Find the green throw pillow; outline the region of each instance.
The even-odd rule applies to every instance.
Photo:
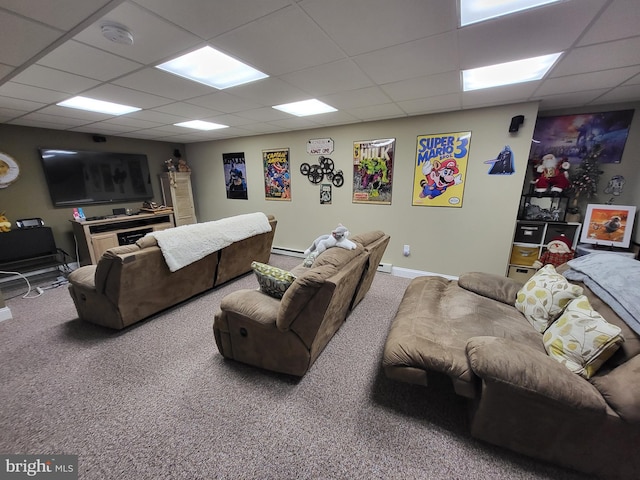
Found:
[[[518,292],[515,306],[539,333],[544,333],[548,327],[562,312],[568,303],[582,294],[584,290],[579,286],[569,283],[561,274],[557,273],[553,265],[549,264],[540,269]]]
[[[280,299],[295,280],[296,276],[285,270],[262,263],[253,261],[251,266],[257,278],[261,291],[275,298]]]
[[[601,315],[592,308],[586,296],[582,295],[569,303],[560,317],[548,328],[543,337],[544,346],[549,356],[563,364],[570,370],[588,379],[599,369],[604,362],[612,356],[624,340],[620,328],[607,322]]]

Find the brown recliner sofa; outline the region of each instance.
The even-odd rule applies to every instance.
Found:
[[[509,278],[483,273],[466,273],[456,281],[438,277],[419,277],[413,280],[407,289],[389,331],[383,354],[383,367],[387,378],[427,386],[431,375],[448,375],[457,394],[469,398],[471,436],[527,455],[605,478],[636,478],[640,469],[640,457],[636,451],[640,441],[640,338],[614,310],[582,281],[570,280],[571,284],[580,286],[594,310],[609,322],[621,329],[624,341],[618,351],[589,379],[585,379],[548,355],[543,344],[543,338],[514,306],[517,294],[523,284]],[[566,265],[557,271],[566,272]]]
[[[89,265],[78,268],[69,275],[69,291],[81,320],[116,329],[122,329],[150,316],[251,271],[251,261],[269,262],[277,221],[274,216],[268,215],[271,232],[263,233],[238,241],[178,270],[171,272],[155,239],[151,236],[145,236],[132,245],[126,245],[110,249],[104,252],[97,265]]]
[[[286,291],[281,299],[272,297],[257,289],[236,291],[224,297],[214,318],[213,331],[218,350],[226,358],[273,371],[301,377],[308,371],[330,340],[346,319],[349,313],[364,298],[372,283],[380,260],[391,238],[381,231],[372,231],[349,238],[356,243],[356,249],[330,248],[319,254],[310,268],[301,264],[290,271],[297,277]]]

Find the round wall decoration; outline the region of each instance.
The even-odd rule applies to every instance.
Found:
[[[20,168],[17,162],[10,156],[4,153],[0,152],[0,188],[5,188],[17,180],[20,172]]]

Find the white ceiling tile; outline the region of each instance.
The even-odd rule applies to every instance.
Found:
[[[460,110],[462,106],[461,101],[461,95],[458,93],[454,94],[444,95],[398,102],[398,104],[407,114],[414,115],[439,112]]]
[[[161,126],[159,123],[140,119],[138,118],[133,118],[128,115],[124,115],[116,117],[101,122],[101,124],[118,125],[116,126],[123,127],[140,129],[151,128]]]
[[[37,112],[24,115],[22,118],[30,121],[61,125],[66,128],[71,127],[75,127],[86,124],[87,120],[68,117],[65,117],[54,115]]]
[[[457,39],[453,32],[422,39],[398,46],[390,47],[354,57],[354,60],[367,75],[375,82],[381,84],[422,76],[450,71],[458,68],[457,47]]]
[[[86,91],[83,95],[91,98],[123,104],[145,109],[152,108],[172,103],[172,100],[162,97],[123,87],[117,85],[105,84]]]
[[[15,98],[4,96],[0,96],[0,108],[6,108],[28,112],[30,111],[37,110],[46,106],[46,103],[32,101],[24,99]]]
[[[289,115],[279,110],[269,107],[265,107],[261,108],[244,111],[239,113],[238,116],[252,120],[258,121],[262,121],[267,122],[279,120],[289,117]]]
[[[135,118],[158,124],[172,124],[188,120],[188,118],[182,116],[174,115],[162,112],[155,110],[140,110],[142,111],[133,112],[127,115],[127,116],[131,118]]]
[[[0,43],[3,47],[0,50],[0,62],[12,66],[18,66],[30,59],[56,40],[63,34],[63,32],[23,18],[19,16],[0,10]],[[7,48],[10,44],[11,48]]]
[[[619,103],[626,103],[626,99],[630,97],[640,98],[640,84],[636,84],[634,85],[622,86],[612,91],[610,91],[599,97],[592,103],[596,104]]]
[[[344,53],[331,41],[321,29],[296,7],[292,6],[276,12],[215,38],[211,43],[215,47],[219,47],[226,53],[248,64],[269,75],[279,75],[334,61],[345,57]]]
[[[640,73],[640,64],[639,66],[615,69],[589,73],[552,78],[545,80],[535,94],[537,96],[555,95],[561,93],[568,93],[586,90],[593,90],[601,88],[613,88],[627,81]]]
[[[281,79],[314,96],[318,96],[336,92],[352,90],[372,86],[373,82],[358,67],[354,62],[348,59],[345,59],[334,62],[314,67],[288,74],[282,75]]]
[[[300,6],[321,26],[348,55],[357,55],[393,45],[403,44],[421,38],[441,34],[457,23],[455,2],[441,2],[436,6],[433,1],[417,0],[353,0],[349,1],[339,0],[307,0],[300,2]]]
[[[35,1],[15,0],[2,0],[2,7],[38,21],[61,29],[68,30],[74,27],[96,11],[112,2],[109,0],[84,0],[80,1],[76,0]]]
[[[0,96],[4,96],[33,101],[45,104],[55,103],[68,98],[67,94],[55,91],[13,82],[8,82],[0,86]]]
[[[388,103],[390,100],[388,96],[378,87],[368,87],[362,89],[323,96],[318,99],[340,110],[362,107],[374,104],[381,104]]]
[[[630,39],[576,48],[561,58],[557,66],[553,68],[551,73],[553,77],[562,76],[623,67],[630,65],[637,65],[639,62],[640,42],[640,37],[636,37]],[[597,61],[598,68],[594,68],[594,62]]]
[[[309,99],[309,95],[296,87],[292,86],[277,78],[269,78],[261,80],[229,89],[229,93],[240,98],[249,100],[264,106],[271,106]]]
[[[142,65],[95,48],[75,41],[69,41],[56,49],[38,61],[38,64],[91,78],[105,81],[113,79],[136,70],[142,66]]]
[[[459,71],[455,70],[441,74],[431,75],[424,77],[419,77],[383,85],[381,87],[384,92],[388,94],[391,99],[398,102],[409,100],[455,93],[459,92],[461,80]]]
[[[575,43],[584,29],[603,5],[603,0],[582,0],[580,9],[576,9],[572,2],[563,2],[543,8],[534,9],[465,27],[458,30],[460,61],[460,69],[472,68],[564,51]]]
[[[600,88],[600,90],[578,92],[543,97],[540,102],[540,111],[545,111],[569,107],[577,102],[583,105],[588,105],[608,91]]]
[[[336,112],[329,112],[325,114],[319,115],[314,118],[314,120],[317,124],[325,126],[332,125],[338,125],[358,122],[361,120],[346,112],[340,111]]]
[[[490,88],[466,92],[461,94],[463,108],[477,108],[489,105],[496,100],[494,98],[500,98],[503,104],[515,103],[528,101],[541,83],[537,81],[535,82],[528,82],[496,88]]]
[[[134,4],[125,2],[74,37],[74,39],[120,56],[145,64],[163,61],[186,49],[190,49],[202,43],[202,39],[166,21]],[[101,28],[103,24],[116,24],[127,28],[133,36],[133,45],[127,45],[115,43],[105,38],[102,33]]]
[[[12,80],[19,83],[40,87],[67,93],[78,93],[101,83],[97,80],[93,79],[34,64],[19,74],[15,76]]]
[[[582,46],[597,43],[621,39],[638,35],[640,22],[640,6],[637,0],[616,0],[609,4],[607,8],[592,26],[591,26],[580,40],[579,45]]]
[[[386,104],[382,104],[353,108],[349,110],[350,114],[361,120],[372,120],[388,118],[394,118],[403,116],[407,116],[395,103],[388,103]]]
[[[292,2],[288,0],[236,0],[225,2],[223,9],[220,3],[208,0],[182,0],[178,3],[174,0],[135,0],[136,3],[154,12],[204,39],[208,39],[253,21],[263,16],[287,6]]]
[[[207,94],[214,90],[213,88],[154,68],[146,68],[113,81],[114,84],[149,93],[176,100],[183,100]]]
[[[218,92],[207,95],[187,100],[187,103],[198,105],[218,111],[228,113],[233,113],[245,110],[258,108],[262,106],[261,104],[229,94],[223,91],[216,91]]]
[[[54,105],[41,108],[40,113],[56,116],[67,117],[86,120],[87,122],[94,121],[101,121],[112,117],[113,116],[104,114],[71,108]]]
[[[3,64],[0,64],[0,78],[2,78],[14,71],[15,71],[15,68],[11,66]]]
[[[221,112],[217,112],[194,105],[183,102],[176,102],[154,108],[153,110],[194,120],[205,118],[212,115],[223,113]]]

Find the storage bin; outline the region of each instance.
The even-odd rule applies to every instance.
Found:
[[[565,235],[571,244],[576,245],[575,240],[578,236],[579,230],[579,225],[575,225],[564,223],[549,223],[544,237],[544,245],[548,244],[552,239],[560,235]]]
[[[521,266],[532,266],[535,261],[539,258],[540,254],[540,247],[529,247],[525,246],[513,245],[510,260],[510,264]]]
[[[529,222],[517,222],[516,231],[514,237],[514,242],[527,243],[540,244],[543,238],[545,227],[545,223]]]
[[[509,266],[508,277],[521,282],[525,283],[535,274],[537,270],[531,267]]]

